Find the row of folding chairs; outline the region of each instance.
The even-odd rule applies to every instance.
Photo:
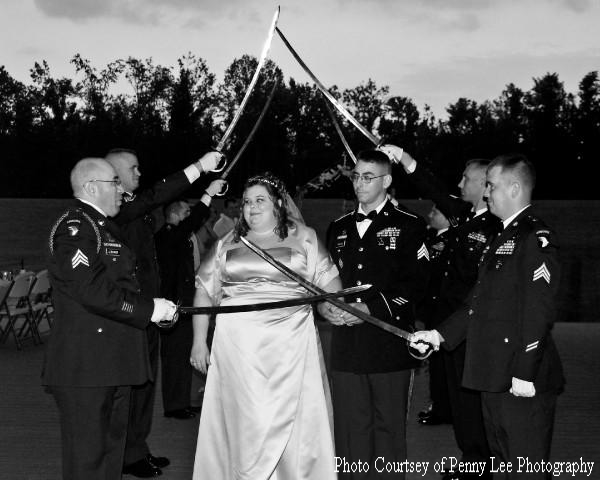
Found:
[[[53,307],[50,292],[50,286],[47,269],[37,273],[27,272],[18,274],[11,280],[0,279],[0,343],[5,343],[11,334],[18,349],[22,348],[23,341],[31,339],[35,345],[43,343],[40,334],[40,328],[42,321],[46,320],[49,330],[52,326]]]

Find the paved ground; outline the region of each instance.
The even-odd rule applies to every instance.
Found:
[[[58,480],[60,476],[60,447],[57,412],[51,397],[45,394],[40,386],[40,371],[44,347],[27,347],[19,353],[10,342],[0,347],[0,480]],[[580,324],[562,323],[555,326],[555,337],[564,362],[568,381],[567,391],[560,397],[557,414],[552,461],[594,461],[595,465],[591,476],[563,474],[554,478],[600,479],[600,355],[597,350],[600,343],[600,324]],[[426,372],[423,368],[416,375],[413,401],[408,423],[409,459],[413,462],[430,462],[426,477],[413,472],[407,476],[408,480],[440,478],[433,470],[434,464],[444,457],[457,456],[450,426],[423,427],[415,422],[416,413],[427,403]],[[198,423],[197,419],[185,422],[162,417],[162,406],[158,395],[154,427],[150,442],[153,453],[170,457],[173,464],[164,470],[163,480],[187,480],[191,478]]]

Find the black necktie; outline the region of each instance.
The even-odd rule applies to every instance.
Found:
[[[355,212],[354,217],[356,222],[359,223],[365,220],[373,220],[377,214],[377,210],[373,210],[366,215],[363,215],[365,214],[359,212]]]

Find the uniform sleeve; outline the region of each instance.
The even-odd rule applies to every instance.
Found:
[[[457,310],[447,319],[439,325],[436,329],[444,339],[444,343],[441,345],[447,350],[453,350],[466,339],[470,318],[468,314],[469,309],[468,305],[464,305]]]
[[[200,288],[204,289],[207,294],[210,298],[213,305],[219,305],[222,297],[222,268],[224,251],[223,247],[225,239],[219,239],[213,246],[208,253],[202,260],[195,277],[195,285],[197,289]],[[225,238],[231,238],[229,236]]]
[[[549,230],[542,229],[531,233],[527,237],[521,253],[518,291],[520,292],[519,305],[520,316],[519,321],[521,332],[521,344],[518,348],[513,377],[532,382],[536,379],[539,366],[542,359],[546,341],[548,337],[556,316],[556,305],[555,300],[559,281],[560,269],[557,257],[557,247],[554,236]]]
[[[151,188],[144,190],[135,196],[134,200],[122,204],[119,214],[112,219],[119,225],[123,225],[129,223],[133,220],[151,212],[156,208],[171,200],[183,192],[191,185],[183,170],[169,176],[154,184]]]
[[[397,264],[395,275],[391,281],[381,288],[371,293],[364,298],[371,313],[376,317],[407,329],[413,326],[414,313],[415,305],[422,299],[425,294],[429,280],[430,270],[429,254],[425,244],[426,231],[424,222],[420,220],[414,222],[411,229],[407,229],[404,234],[403,244],[394,260]],[[382,264],[381,268],[390,268]]]
[[[53,264],[56,269],[55,282],[59,288],[90,312],[104,317],[140,328],[145,328],[150,320],[154,307],[153,300],[145,298],[134,292],[124,289],[112,281],[98,252],[99,240],[92,226],[85,220],[72,219],[63,221],[58,226],[52,238],[53,246]]]
[[[459,198],[452,196],[444,183],[434,176],[432,172],[418,163],[414,172],[407,175],[421,195],[433,201],[439,209],[449,221],[451,225],[455,225],[465,218],[473,206]]]

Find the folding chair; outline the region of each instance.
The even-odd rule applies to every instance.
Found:
[[[3,312],[5,308],[5,302],[11,287],[12,287],[13,281],[9,280],[0,279],[0,341],[4,342],[5,338],[10,330],[10,326],[11,318],[4,314]],[[4,320],[7,320],[7,325],[5,326],[2,325]]]
[[[35,280],[35,275],[31,272],[27,272],[16,276],[4,302],[2,315],[8,318],[7,328],[2,335],[1,342],[5,342],[9,334],[12,332],[18,350],[22,348],[22,340],[29,334],[34,344],[42,343],[31,309],[29,301],[29,294]],[[17,324],[19,319],[23,319],[19,329],[17,332]]]
[[[39,336],[40,330],[40,323],[45,317],[49,329],[51,329],[53,321],[51,316],[54,311],[53,305],[50,293],[51,289],[48,276],[48,270],[42,270],[36,274],[35,279],[30,291],[28,299],[32,315],[36,325]]]

